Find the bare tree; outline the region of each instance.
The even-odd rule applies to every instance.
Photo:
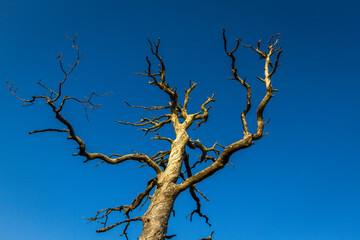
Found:
[[[188,104],[191,93],[197,84],[190,81],[190,86],[185,91],[184,99],[181,103],[176,88],[169,86],[166,80],[166,68],[163,59],[159,54],[160,38],[156,43],[149,40],[151,53],[158,63],[157,71],[153,70],[151,61],[146,57],[148,66],[144,73],[137,74],[147,77],[150,85],[157,87],[169,97],[169,105],[148,107],[140,106],[134,106],[126,102],[131,107],[154,111],[162,110],[167,112],[151,118],[142,118],[137,122],[128,122],[116,121],[119,123],[139,127],[145,134],[156,133],[151,139],[166,141],[170,146],[168,151],[160,151],[152,156],[141,153],[134,152],[125,155],[113,154],[109,156],[99,153],[88,152],[85,143],[76,132],[72,125],[63,114],[62,110],[67,103],[73,101],[80,103],[86,109],[94,109],[100,106],[92,103],[92,98],[99,95],[92,92],[89,97],[82,100],[64,95],[62,90],[70,75],[74,70],[81,59],[75,37],[70,39],[76,52],[76,58],[74,64],[67,68],[63,66],[62,53],[57,57],[64,77],[55,90],[49,88],[40,82],[38,84],[47,91],[48,95],[38,95],[28,99],[21,98],[16,95],[16,90],[7,80],[9,91],[26,105],[30,105],[38,101],[42,101],[48,105],[53,112],[56,118],[65,127],[61,129],[55,129],[51,128],[33,131],[29,134],[48,132],[58,132],[67,134],[67,139],[74,141],[78,146],[78,152],[73,155],[85,157],[85,162],[96,160],[100,163],[117,164],[130,160],[139,162],[153,169],[154,177],[148,181],[146,188],[130,204],[99,210],[95,216],[88,219],[90,222],[95,221],[101,222],[102,226],[97,232],[105,232],[120,225],[124,226],[122,233],[127,239],[127,229],[132,221],[141,221],[143,225],[142,233],[138,239],[143,240],[147,239],[156,240],[170,239],[176,235],[167,236],[168,220],[173,210],[174,202],[181,193],[188,190],[195,201],[197,208],[190,213],[190,221],[194,214],[204,218],[209,225],[208,217],[201,212],[200,196],[207,200],[206,196],[198,190],[196,184],[208,178],[226,166],[234,153],[251,146],[265,135],[264,128],[267,123],[263,119],[263,113],[275,90],[272,86],[271,80],[279,65],[279,58],[283,50],[277,46],[278,40],[273,40],[278,34],[272,36],[267,46],[267,50],[261,50],[261,40],[254,46],[241,44],[241,40],[237,38],[235,49],[229,50],[227,46],[227,39],[223,28],[223,37],[225,53],[230,59],[232,79],[240,83],[246,91],[246,105],[241,114],[241,120],[243,128],[243,136],[239,136],[239,140],[227,146],[223,146],[216,142],[210,147],[206,147],[198,140],[192,140],[188,134],[188,129],[195,124],[197,128],[207,121],[210,109],[209,104],[215,101],[214,94],[201,104],[198,112],[188,113]],[[260,60],[264,60],[264,76],[258,78],[264,85],[266,91],[262,100],[258,106],[256,112],[257,125],[256,132],[250,132],[246,118],[251,108],[251,98],[252,94],[250,84],[240,76],[236,67],[236,59],[234,55],[240,45],[250,49],[260,56]],[[157,131],[167,125],[171,125],[177,137],[173,139],[159,135]],[[124,219],[112,225],[108,225],[108,218],[114,212],[124,213]],[[134,210],[142,207],[148,199],[150,204],[146,212],[141,216],[130,216]],[[190,150],[200,150],[202,154],[197,161],[190,161],[189,154]],[[201,168],[208,161],[212,162],[209,166]],[[213,232],[209,237],[202,239],[212,239]],[[274,54],[275,60],[270,62]]]

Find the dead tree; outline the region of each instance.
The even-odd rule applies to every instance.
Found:
[[[261,50],[261,39],[256,46],[241,44],[241,40],[237,38],[235,49],[228,50],[224,29],[223,31],[224,50],[230,61],[232,79],[240,83],[244,88],[246,95],[246,103],[241,115],[241,120],[243,128],[243,136],[239,136],[239,140],[227,146],[222,146],[216,142],[210,147],[206,147],[198,140],[192,140],[188,134],[188,129],[194,125],[198,128],[208,120],[210,108],[209,104],[215,101],[214,94],[201,104],[198,112],[189,113],[187,108],[191,93],[197,84],[191,81],[189,88],[185,90],[184,100],[180,102],[176,88],[169,86],[166,80],[166,69],[164,61],[159,52],[160,39],[156,42],[149,41],[151,53],[158,63],[158,69],[154,71],[150,59],[146,57],[148,67],[144,72],[138,74],[147,77],[150,85],[153,85],[169,97],[169,105],[148,107],[131,105],[126,102],[130,107],[156,111],[161,110],[167,112],[156,117],[148,118],[142,118],[137,122],[128,122],[116,121],[119,123],[139,127],[145,134],[152,133],[157,134],[150,139],[166,141],[170,146],[168,151],[159,151],[153,156],[134,152],[125,155],[113,154],[109,156],[101,153],[90,152],[62,111],[65,105],[71,102],[79,102],[85,109],[94,109],[100,106],[92,102],[93,97],[100,96],[93,92],[83,100],[73,97],[65,96],[62,91],[63,87],[81,59],[75,37],[70,39],[76,52],[75,62],[68,69],[63,65],[62,54],[57,57],[64,77],[56,89],[51,89],[40,82],[37,83],[47,91],[48,95],[39,95],[33,96],[29,99],[21,98],[16,94],[12,84],[7,83],[10,92],[26,105],[30,105],[42,101],[49,106],[57,120],[65,127],[61,129],[51,128],[33,131],[29,134],[49,132],[65,133],[68,139],[74,141],[77,145],[78,152],[73,155],[85,157],[84,162],[97,160],[101,163],[114,164],[119,164],[126,161],[136,161],[151,168],[154,172],[154,177],[148,181],[146,188],[130,204],[99,210],[95,216],[88,219],[90,222],[95,221],[101,222],[102,226],[97,232],[104,232],[119,226],[124,225],[122,233],[127,239],[127,229],[132,221],[141,221],[143,225],[142,233],[138,240],[159,240],[170,239],[176,235],[167,236],[168,220],[173,210],[174,202],[180,194],[188,190],[196,204],[196,209],[190,213],[190,221],[194,213],[204,218],[209,225],[208,217],[201,212],[200,195],[207,200],[206,196],[198,190],[196,184],[208,178],[226,166],[234,153],[251,146],[265,135],[264,128],[268,122],[264,122],[263,113],[275,90],[272,86],[271,80],[279,65],[279,57],[283,51],[281,47],[277,47],[278,41],[274,39],[278,34],[272,36],[267,46],[267,50]],[[256,78],[262,82],[266,91],[256,111],[257,131],[251,132],[248,127],[247,117],[252,105],[251,97],[252,93],[249,82],[240,76],[236,67],[235,53],[240,45],[253,50],[264,62],[264,76]],[[167,125],[171,125],[176,135],[174,139],[159,135],[157,131]],[[112,225],[108,225],[108,218],[114,212],[124,213],[124,219]],[[150,204],[146,212],[141,216],[131,217],[134,210],[140,208],[149,199]],[[198,150],[202,153],[197,161],[190,160],[189,155],[190,150]],[[211,161],[210,165],[199,170],[207,161]],[[208,237],[202,239],[212,239],[212,234]]]

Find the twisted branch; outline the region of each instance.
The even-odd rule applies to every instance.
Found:
[[[197,127],[196,128],[200,127],[201,125],[202,124],[207,122],[209,114],[209,109],[210,111],[211,107],[206,108],[206,105],[210,103],[211,102],[215,102],[215,98],[214,100],[215,94],[214,94],[210,97],[208,97],[208,98],[205,102],[201,104],[201,111],[197,112],[199,113],[194,114],[194,120],[201,120],[201,121],[196,123]]]
[[[241,43],[241,39],[237,39],[237,43],[234,49],[229,52],[227,48],[227,42],[225,34],[225,29],[223,29],[223,33],[224,49],[226,53],[231,59],[231,71],[234,77],[229,79],[236,80],[241,83],[242,86],[244,86],[247,92],[246,103],[246,107],[241,114],[241,119],[243,127],[243,135],[246,136],[250,134],[248,129],[248,125],[246,119],[246,114],[250,111],[251,107],[251,96],[252,94],[250,86],[245,80],[247,79],[242,79],[237,73],[237,69],[235,66],[235,59],[236,61],[234,54],[238,48],[240,43]]]

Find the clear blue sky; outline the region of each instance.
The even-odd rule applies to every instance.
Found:
[[[115,94],[96,100],[104,105],[99,109],[89,113],[90,123],[79,105],[69,106],[65,114],[93,152],[126,154],[133,150],[150,154],[163,145],[158,145],[133,128],[119,125],[114,120],[133,121],[147,113],[125,107],[124,99],[135,105],[159,105],[167,102],[166,95],[147,85],[147,80],[131,73],[143,71],[146,67],[145,56],[150,54],[147,39],[162,38],[161,53],[167,65],[169,83],[181,89],[188,86],[189,78],[199,84],[193,95],[192,109],[197,109],[199,103],[215,92],[217,101],[213,104],[208,124],[190,134],[195,139],[199,138],[208,146],[218,141],[225,146],[241,137],[240,113],[243,107],[244,90],[240,85],[226,79],[230,75],[229,60],[223,52],[221,28],[227,28],[229,44],[233,38],[242,38],[245,44],[254,44],[260,39],[267,40],[272,34],[281,32],[280,40],[284,50],[280,66],[273,80],[273,86],[279,90],[265,114],[272,119],[267,128],[269,134],[251,148],[237,154],[232,161],[236,167],[228,167],[198,186],[212,201],[202,205],[213,226],[210,230],[203,220],[195,216],[192,224],[185,217],[196,206],[186,192],[175,204],[176,216],[170,220],[169,234],[178,234],[177,239],[200,239],[215,230],[214,239],[257,240],[360,240],[360,175],[358,107],[359,83],[360,2],[355,0],[271,1],[129,1],[89,1],[2,0],[0,4],[0,103],[1,107],[0,214],[0,240],[96,240],[119,239],[120,228],[101,234],[94,233],[98,224],[88,224],[81,218],[94,216],[97,210],[130,203],[137,193],[143,190],[152,171],[132,163],[114,166],[101,165],[93,169],[94,163],[83,164],[81,157],[73,157],[75,145],[60,134],[47,133],[28,136],[27,131],[43,128],[59,127],[50,110],[44,103],[25,108],[7,92],[6,79],[10,78],[19,87],[18,94],[25,97],[44,93],[35,83],[40,79],[53,88],[62,77],[55,56],[62,51],[66,62],[73,59],[71,44],[64,36],[77,33],[81,54],[86,57],[79,65],[65,88],[66,94],[82,97],[94,90],[100,93],[111,91]],[[255,78],[262,73],[262,64],[249,49],[240,48],[238,55],[238,69],[254,86],[254,100],[258,102],[263,90]],[[130,239],[136,239],[142,226],[134,224],[129,230]]]

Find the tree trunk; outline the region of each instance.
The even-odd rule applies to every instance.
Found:
[[[169,218],[173,208],[175,200],[178,194],[176,190],[176,185],[173,183],[169,183],[161,186],[156,189],[149,207],[146,213],[142,216],[143,222],[143,230],[141,236],[137,240],[164,240],[167,232]]]
[[[154,195],[152,196],[150,205],[147,211],[142,218],[143,226],[143,230],[139,240],[164,240],[166,236],[169,218],[173,209],[174,203],[179,193],[176,183],[179,177],[182,164],[184,158],[185,148],[187,142],[189,138],[185,130],[178,132],[176,138],[172,144],[171,151],[166,169],[161,175],[158,175],[158,180],[156,189]]]

